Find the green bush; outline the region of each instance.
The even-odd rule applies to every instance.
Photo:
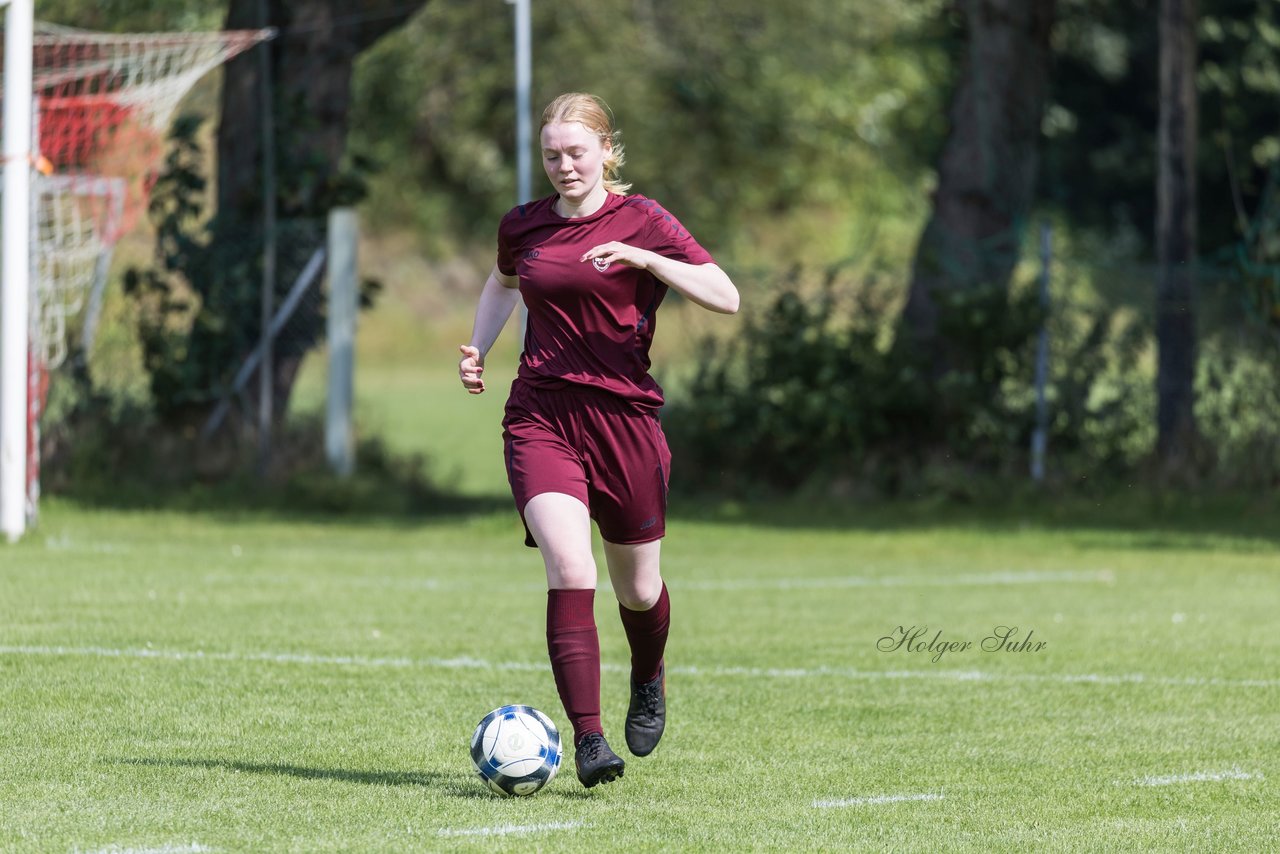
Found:
[[[904,489],[942,456],[973,460],[990,468],[1008,458],[1007,447],[1028,434],[1027,415],[1003,389],[1006,381],[1028,365],[1030,337],[1039,318],[1034,305],[1025,297],[1010,298],[986,288],[940,301],[941,324],[955,343],[959,368],[934,379],[919,352],[885,345],[894,302],[891,294],[870,285],[850,285],[834,270],[826,272],[818,288],[806,287],[802,273],[792,273],[763,312],[745,320],[742,334],[728,341],[704,340],[699,367],[684,393],[664,412],[664,422],[682,463],[678,484],[731,491],[750,486],[785,491],[816,483],[835,489],[860,484],[891,493]]]
[[[362,438],[357,442],[355,474],[347,479],[331,474],[325,456],[323,424],[319,416],[292,418],[274,433],[270,468],[264,477],[255,473],[255,443],[224,433],[210,441],[202,441],[194,430],[175,431],[143,406],[118,400],[95,389],[83,368],[74,366],[60,374],[41,426],[42,486],[47,492],[112,506],[166,507],[185,506],[195,509],[269,509],[295,514],[361,514],[394,515],[451,512],[466,504],[435,479],[427,459],[393,454],[379,438]]]
[[[1215,452],[1214,479],[1226,485],[1254,488],[1280,486],[1280,375],[1274,345],[1269,350],[1265,341],[1230,340],[1216,335],[1203,343],[1198,364],[1196,414],[1197,426]]]
[[[1028,479],[1031,437],[1035,426],[1034,352],[1042,314],[1029,289],[980,289],[939,300],[939,327],[949,336],[952,369],[935,377],[909,348],[891,344],[898,301],[882,289],[845,281],[830,271],[816,288],[793,273],[761,312],[745,320],[741,335],[725,341],[705,340],[694,377],[663,413],[669,437],[681,460],[675,486],[686,491],[932,494],[969,498]],[[1155,443],[1154,340],[1142,313],[1127,305],[1063,301],[1050,318],[1051,352],[1046,393],[1049,414],[1047,468],[1049,485],[1112,484],[1145,476]],[[1255,348],[1229,348],[1215,338],[1202,349],[1197,415],[1202,433],[1219,458],[1213,480],[1231,486],[1276,484],[1280,466],[1280,382],[1275,365]]]

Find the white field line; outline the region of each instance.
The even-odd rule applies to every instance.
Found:
[[[476,590],[487,587],[484,582],[452,578],[445,579],[428,577],[418,578],[399,578],[384,576],[347,576],[309,577],[277,573],[273,574],[253,572],[240,575],[225,573],[207,573],[201,578],[204,585],[228,585],[242,588],[253,586],[287,587],[297,589],[306,589],[315,586],[341,587],[362,589],[440,592]],[[528,582],[504,586],[506,592],[546,592],[546,582]],[[597,593],[604,594],[611,592],[612,588],[607,580],[601,580],[597,586]]]
[[[1006,571],[987,573],[923,576],[842,576],[807,578],[763,578],[708,580],[688,579],[668,579],[671,589],[694,591],[810,590],[889,587],[913,587],[992,586],[1068,583],[1113,584],[1117,578],[1111,570],[1093,571]],[[449,578],[395,578],[379,576],[336,576],[318,580],[324,583],[371,588],[414,589],[437,591],[471,589],[481,583]],[[202,578],[205,584],[263,584],[295,586],[311,583],[316,580],[285,574],[253,574],[209,573]],[[545,590],[545,582],[530,583],[510,586],[514,590]],[[602,580],[598,589],[603,592],[609,589],[608,581]]]
[[[869,587],[962,586],[1005,585],[1047,583],[1115,583],[1115,574],[1111,569],[1094,571],[1053,570],[1037,571],[1010,570],[985,573],[925,576],[838,576],[803,578],[764,577],[739,579],[677,580],[668,582],[673,589],[720,591],[765,589],[831,589]],[[169,553],[175,550],[163,543],[150,543],[140,547],[137,543],[96,540],[74,540],[64,532],[44,539],[46,550],[96,554]],[[369,555],[366,550],[338,549],[318,549],[295,545],[284,547],[256,549],[248,556],[238,544],[208,547],[209,557],[265,557],[303,561],[318,556],[331,557],[336,554],[347,554],[368,561]],[[401,578],[372,575],[326,577],[323,582],[373,587],[443,589],[472,589],[482,584],[453,578]],[[244,575],[212,571],[202,578],[206,584],[230,583],[239,585],[254,582],[289,585],[310,583],[316,579],[310,577],[256,572]],[[432,564],[437,560],[435,554],[419,554],[395,557],[401,563]],[[526,585],[511,585],[510,589],[545,589],[545,583],[531,583]]]
[[[966,682],[1176,686],[1182,687],[1280,688],[1280,679],[1227,679],[1216,677],[1176,677],[1154,676],[1138,673],[1112,675],[1098,674],[1039,674],[944,670],[861,670],[838,667],[781,668],[674,666],[668,670],[673,674],[714,678],[747,678],[792,679],[819,678],[855,680],[933,680]],[[377,658],[299,653],[186,651],[148,648],[121,649],[98,647],[0,645],[0,655],[21,656],[127,658],[179,661],[215,661],[372,668],[422,668],[543,672],[549,670],[547,662],[494,662],[470,657],[444,658]],[[630,672],[627,665],[604,663],[602,669],[608,672]]]
[[[1218,782],[1228,780],[1262,780],[1264,776],[1259,773],[1245,772],[1238,768],[1233,768],[1225,771],[1213,772],[1200,772],[1184,774],[1157,776],[1149,776],[1132,780],[1116,781],[1117,785],[1152,786],[1164,786],[1184,783],[1205,782]]]
[[[184,844],[175,844],[144,848],[124,847],[113,845],[107,847],[86,852],[81,849],[74,849],[74,854],[203,854],[216,850],[196,843]]]
[[[247,572],[243,574],[221,573],[207,573],[201,578],[205,585],[254,586],[281,586],[297,588],[306,588],[317,584],[376,589],[440,591],[454,589],[468,589],[475,586],[472,582],[427,577],[402,579],[383,576],[347,576],[313,577],[275,573]]]
[[[488,827],[455,829],[447,828],[439,828],[438,835],[442,837],[463,837],[476,836],[480,837],[510,835],[523,835],[560,830],[570,830],[584,826],[583,821],[565,821],[526,825],[517,825],[511,824]]]
[[[844,575],[809,577],[750,577],[746,579],[667,579],[672,590],[689,590],[693,592],[734,592],[738,590],[831,590],[877,588],[951,588],[955,586],[997,586],[1031,584],[1116,584],[1115,572],[1110,570],[1039,570],[1025,571],[1008,570],[995,572],[969,572],[953,575]],[[320,578],[285,574],[281,572],[245,572],[213,571],[200,577],[203,584],[302,586],[320,584],[375,589],[428,590],[437,591],[474,589],[482,583],[449,577],[399,577],[375,575],[335,575]],[[124,554],[137,550],[125,543],[94,543],[79,545],[80,550],[97,554]],[[529,583],[508,585],[510,590],[545,590],[548,586],[538,580]],[[55,549],[71,549],[69,544],[50,539],[46,544]],[[608,590],[608,583],[602,579],[599,590]],[[232,547],[232,556],[241,557],[237,547]],[[302,557],[291,552],[288,557]]]
[[[1052,571],[1000,572],[916,577],[912,576],[838,576],[822,578],[780,578],[705,580],[686,580],[669,582],[671,587],[685,590],[708,591],[785,590],[809,590],[887,587],[938,587],[1070,583],[1094,583],[1111,584],[1115,582],[1115,573],[1109,570],[1094,571]]]
[[[828,800],[816,800],[812,803],[814,808],[830,808],[871,805],[904,802],[933,801],[942,800],[944,796],[939,793],[923,793],[919,794],[906,794],[873,796]]]

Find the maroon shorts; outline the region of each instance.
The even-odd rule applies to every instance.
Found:
[[[552,491],[581,499],[607,542],[635,545],[664,537],[670,453],[656,413],[639,407],[614,395],[586,387],[536,388],[518,379],[513,383],[503,419],[505,460],[516,507],[523,519],[524,506],[536,495]],[[537,546],[526,525],[526,545]]]

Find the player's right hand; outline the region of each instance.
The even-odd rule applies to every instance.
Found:
[[[477,347],[462,345],[458,348],[463,355],[459,363],[459,373],[462,384],[470,394],[479,394],[484,392],[485,388],[482,376],[484,359]]]

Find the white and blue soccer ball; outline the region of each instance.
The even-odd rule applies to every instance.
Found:
[[[481,779],[495,792],[501,795],[528,796],[537,792],[554,778],[559,768],[563,753],[558,729],[545,714],[527,705],[506,705],[489,712],[478,724],[471,739],[470,752],[473,763]]]

